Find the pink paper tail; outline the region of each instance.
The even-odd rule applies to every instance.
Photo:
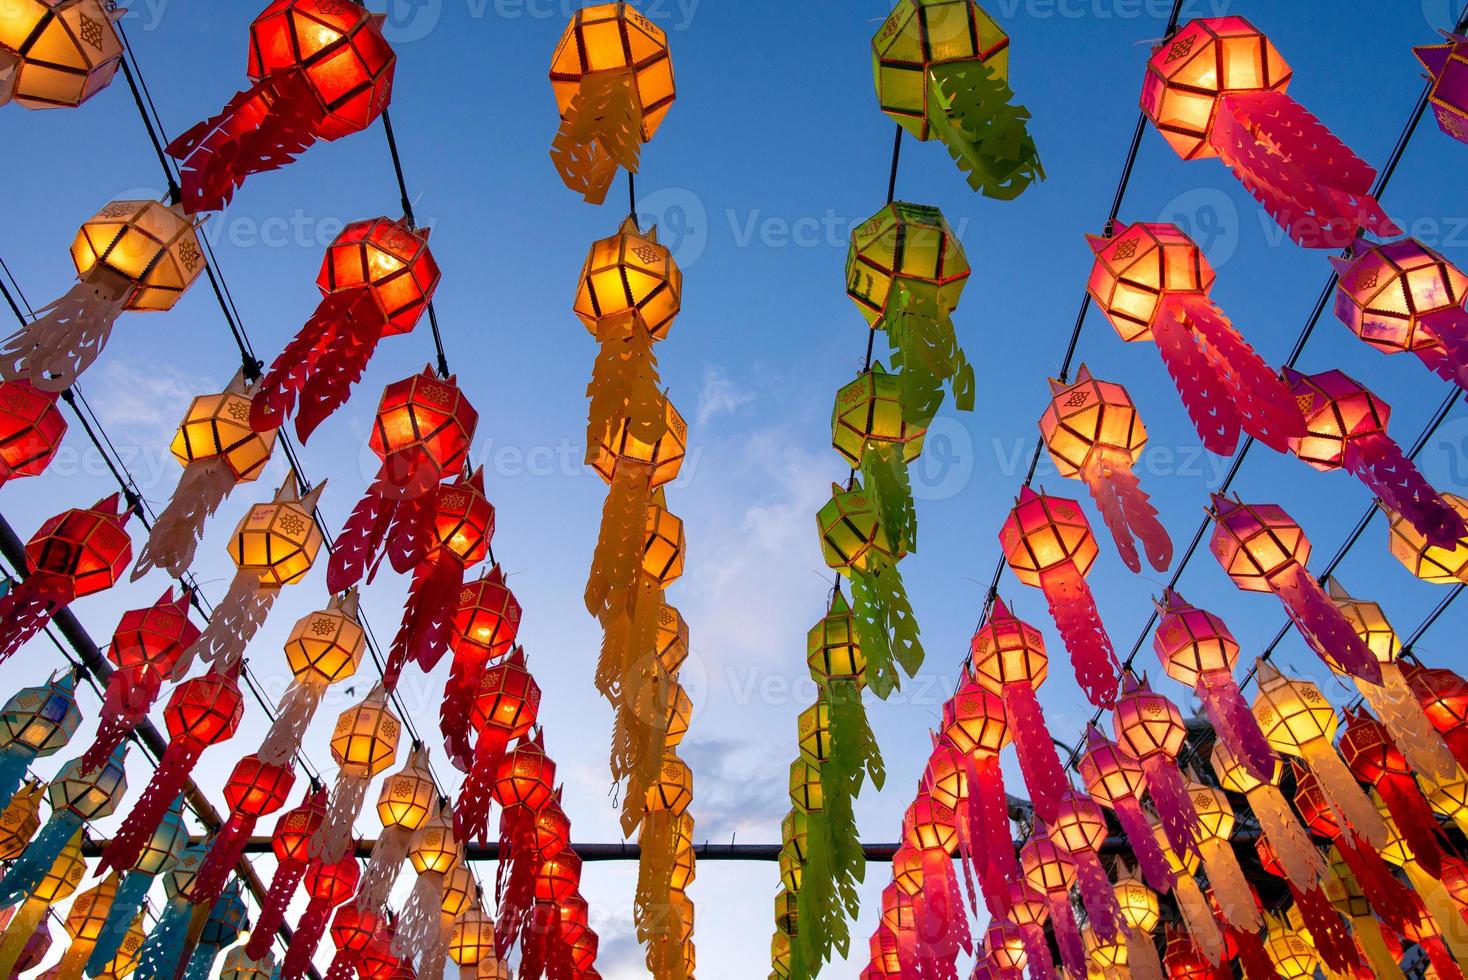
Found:
[[[1124,797],[1116,799],[1114,812],[1138,861],[1145,880],[1152,889],[1165,894],[1172,891],[1175,884],[1175,876],[1152,832],[1146,816],[1142,810],[1140,802],[1134,797]]]
[[[1252,91],[1226,93],[1219,100],[1209,141],[1244,186],[1290,235],[1297,244],[1309,248],[1340,249],[1347,247],[1363,228],[1385,238],[1401,234],[1369,192],[1376,172],[1300,104],[1281,92]]]
[[[918,901],[921,908],[919,925],[925,953],[928,957],[951,964],[961,949],[972,951],[972,941],[951,858],[948,854],[940,849],[930,849],[923,852],[924,882]]]
[[[1100,939],[1109,942],[1115,940],[1119,934],[1121,926],[1121,913],[1117,903],[1113,885],[1095,852],[1088,850],[1070,853],[1075,867],[1080,894],[1092,928]]]
[[[1231,399],[1231,394],[1213,369],[1203,348],[1187,321],[1181,296],[1164,295],[1153,324],[1153,336],[1166,367],[1205,448],[1216,455],[1231,456],[1238,445],[1242,422]]]
[[[1305,435],[1306,427],[1301,410],[1291,392],[1278,375],[1244,339],[1225,315],[1202,294],[1187,294],[1179,299],[1185,306],[1189,322],[1201,341],[1204,354],[1231,399],[1243,430],[1254,438],[1281,453],[1288,452],[1288,439]]]
[[[535,879],[540,863],[534,847],[534,814],[523,805],[516,805],[501,810],[500,835],[500,854],[509,856],[500,860],[496,883],[499,913],[496,925],[496,942],[501,955],[505,955],[518,941],[534,901]]]
[[[39,633],[50,621],[56,611],[72,600],[72,586],[70,580],[64,576],[43,572],[35,572],[11,589],[0,601],[0,664],[7,659],[27,641]]]
[[[1094,707],[1110,709],[1114,705],[1121,668],[1086,582],[1073,565],[1068,564],[1041,574],[1041,586],[1046,596],[1051,613],[1069,651],[1076,678]]]
[[[1134,537],[1141,542],[1151,566],[1159,572],[1167,570],[1172,560],[1173,546],[1169,535],[1158,519],[1158,513],[1126,460],[1101,450],[1091,457],[1080,473],[1097,505],[1125,564],[1134,572],[1140,572],[1141,565]]]
[[[1419,315],[1419,324],[1438,339],[1438,344],[1433,347],[1417,349],[1416,353],[1429,367],[1445,379],[1468,391],[1468,312],[1460,307],[1452,307]]]
[[[1182,859],[1190,852],[1201,855],[1196,842],[1197,815],[1188,793],[1186,782],[1174,761],[1159,752],[1142,760],[1149,792],[1167,838],[1176,854]]]
[[[116,670],[109,679],[103,701],[98,729],[93,742],[81,758],[81,771],[87,773],[94,772],[105,764],[118,745],[131,734],[141,719],[146,716],[159,692],[161,679],[154,669],[146,668],[142,671],[142,680],[136,679],[139,672],[136,668]]]
[[[329,920],[331,909],[325,900],[312,897],[294,932],[282,964],[280,980],[298,980],[305,975],[314,957]],[[252,935],[252,943],[255,936],[260,935],[273,939],[273,934],[257,929]]]
[[[257,922],[253,925],[249,941],[246,947],[246,955],[252,959],[259,960],[272,946],[280,926],[284,921],[287,910],[305,874],[307,864],[297,861],[289,861],[278,864]],[[304,916],[297,930],[305,925]]]
[[[1301,635],[1322,659],[1355,677],[1377,686],[1383,684],[1380,664],[1340,610],[1329,598],[1316,580],[1301,566],[1297,565],[1279,577],[1276,583],[1277,592]]]
[[[1345,468],[1367,485],[1389,509],[1401,515],[1434,546],[1451,549],[1468,534],[1468,524],[1426,480],[1397,444],[1384,433],[1378,432],[1369,437],[1348,441],[1344,461]]]
[[[1040,926],[1036,925],[1029,925],[1022,928],[1021,933],[1027,954],[1029,977],[1033,980],[1058,980],[1054,967],[1050,947]]]
[[[978,866],[979,883],[977,889],[975,883],[975,857],[976,851],[971,824],[970,808],[966,805],[960,805],[955,814],[956,826],[958,837],[958,864],[961,871],[969,908],[976,913],[980,910],[978,892],[984,891],[984,905],[986,909],[997,900],[993,884],[983,879],[987,869],[987,863]]]
[[[1054,820],[1062,797],[1070,786],[1057,756],[1035,690],[1026,683],[1007,684],[1003,689],[1003,699],[1021,770],[1036,813],[1046,824]]]
[[[969,784],[971,813],[977,803],[985,848],[980,856],[985,860],[997,885],[1001,887],[1003,898],[999,901],[1003,912],[993,912],[998,917],[1007,916],[1010,908],[1010,884],[1022,880],[1011,831],[1007,798],[1000,761],[997,756],[987,756],[975,761]]]
[[[1326,965],[1337,973],[1352,973],[1363,965],[1349,930],[1329,899],[1318,886],[1302,891],[1291,885],[1290,890],[1303,921]]]
[[[1255,777],[1264,781],[1272,781],[1278,759],[1231,674],[1224,671],[1212,671],[1201,674],[1196,687],[1196,692],[1217,732],[1238,755]]]
[[[188,894],[190,900],[199,905],[210,905],[219,897],[238,865],[255,827],[256,819],[235,813],[231,815],[212,843],[203,863],[193,881]]]
[[[102,854],[100,865],[102,869],[123,872],[132,868],[174,800],[179,795],[204,747],[184,738],[171,742],[145,791]]]
[[[1047,894],[1046,900],[1050,913],[1050,922],[1060,950],[1062,962],[1071,975],[1077,977],[1087,977],[1084,944],[1067,895],[1060,892]]]

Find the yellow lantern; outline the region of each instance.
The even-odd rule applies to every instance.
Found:
[[[340,596],[334,597],[327,608],[308,615],[297,622],[286,640],[284,647],[288,668],[297,680],[310,678],[326,686],[353,676],[359,667],[366,645],[364,631],[358,620],[359,595],[355,588]]]
[[[0,860],[12,860],[19,857],[40,826],[39,808],[47,787],[38,781],[28,781],[15,794],[0,816]]]
[[[117,893],[119,881],[117,873],[113,871],[96,886],[80,894],[74,900],[62,925],[72,941],[58,967],[58,980],[80,980],[86,964],[94,949]]]
[[[1138,877],[1135,870],[1120,862],[1114,887],[1114,893],[1124,921],[1131,928],[1145,935],[1153,933],[1160,922],[1160,906],[1157,894]]]
[[[792,953],[791,948],[792,940],[790,934],[777,930],[771,941],[772,976],[781,980],[788,980],[791,972]]]
[[[403,769],[385,779],[380,790],[377,805],[377,814],[384,827],[417,831],[426,824],[438,801],[438,792],[427,766],[426,752],[419,750],[412,753]]]
[[[663,398],[664,423],[662,435],[654,442],[644,442],[636,436],[625,418],[604,430],[600,439],[589,448],[588,463],[609,484],[613,483],[620,470],[634,467],[650,470],[651,486],[658,487],[674,481],[681,468],[687,451],[687,424],[669,399]]]
[[[124,49],[114,22],[125,10],[111,11],[101,0],[12,0],[0,6],[0,76],[0,105],[12,100],[28,109],[39,109],[80,106],[110,84],[121,63]]]
[[[811,707],[800,713],[797,720],[798,742],[802,757],[818,767],[830,758],[830,716],[828,704],[823,693]]]
[[[664,756],[657,781],[648,788],[645,804],[649,812],[669,812],[675,815],[683,815],[693,800],[693,776],[689,766],[675,754],[668,753]]]
[[[791,809],[782,820],[782,843],[792,850],[798,862],[804,863],[807,856],[806,847],[808,836],[808,814],[798,809]]]
[[[799,891],[802,883],[803,867],[802,863],[793,851],[788,845],[782,848],[779,854],[778,863],[783,887],[790,892],[794,893]]]
[[[134,973],[140,963],[142,949],[147,937],[143,912],[140,911],[133,920],[114,957],[104,965],[94,980],[119,980]]]
[[[594,242],[582,271],[574,311],[592,334],[602,340],[599,327],[614,320],[618,325],[639,322],[626,314],[635,312],[654,342],[665,338],[681,308],[682,274],[669,249],[659,243],[656,226],[644,234],[633,217],[627,217],[617,235]]]
[[[819,769],[811,765],[802,757],[791,764],[789,775],[789,792],[792,803],[797,811],[807,814],[821,811],[823,807],[823,793]]]
[[[477,903],[478,884],[472,871],[467,864],[460,862],[444,877],[444,895],[441,905],[442,913],[451,918],[459,916]]]
[[[934,290],[942,313],[954,312],[971,270],[959,240],[939,208],[894,201],[855,230],[846,268],[847,293],[874,329],[882,327],[896,283],[900,281]]]
[[[831,680],[853,681],[859,690],[865,687],[866,662],[861,650],[854,617],[847,599],[838,588],[835,593],[828,614],[809,632],[807,640],[807,661],[811,676],[820,687],[826,688]]]
[[[696,880],[696,855],[694,850],[690,845],[679,849],[675,856],[670,888],[673,892],[682,893]]]
[[[690,697],[682,685],[674,682],[671,694],[665,748],[669,750],[675,749],[680,745],[690,729],[694,707]]]
[[[70,252],[79,277],[84,281],[126,283],[124,308],[136,311],[170,311],[205,268],[195,224],[180,205],[171,206],[152,200],[113,201],[80,227]]]
[[[932,138],[930,113],[943,111],[937,106],[929,107],[929,100],[936,98],[929,83],[929,73],[934,66],[981,62],[1000,78],[1007,76],[1010,39],[994,20],[971,0],[900,0],[873,41],[877,90],[882,111],[920,141]]]
[[[1429,583],[1449,585],[1468,582],[1468,537],[1458,540],[1451,549],[1433,545],[1405,517],[1388,511],[1390,519],[1389,542],[1391,553],[1416,577]],[[1449,493],[1442,493],[1442,498],[1460,515],[1468,520],[1468,499]]]
[[[656,646],[659,663],[670,677],[676,677],[689,655],[690,632],[688,625],[677,608],[664,603],[660,609]]]
[[[254,505],[239,524],[229,544],[229,553],[241,572],[255,575],[262,588],[276,588],[297,582],[309,572],[324,540],[314,516],[315,507],[325,484],[317,486],[302,500],[295,491],[295,478],[290,474],[271,503]]]
[[[86,866],[81,849],[81,840],[83,831],[79,828],[48,869],[42,879],[26,897],[6,926],[0,942],[0,975],[8,976],[13,973],[29,939],[45,919],[50,909],[74,893],[85,877]]]
[[[668,511],[665,493],[660,487],[653,495],[646,517],[646,540],[642,562],[643,572],[665,589],[683,575],[686,544],[683,521]]]
[[[860,468],[869,443],[889,444],[900,447],[903,461],[909,463],[921,456],[926,430],[923,426],[904,419],[901,376],[886,373],[880,364],[876,364],[838,392],[833,413],[833,446],[853,469]]]
[[[447,875],[460,860],[462,850],[454,839],[452,824],[447,806],[439,806],[427,821],[420,826],[414,836],[408,853],[408,857],[418,875],[432,874],[442,876]]]
[[[1265,939],[1265,947],[1283,980],[1313,980],[1321,963],[1311,944],[1298,932],[1292,929],[1283,920],[1271,919],[1269,929]]]
[[[313,837],[310,854],[326,863],[334,863],[344,857],[351,842],[353,824],[362,809],[371,780],[389,767],[396,756],[402,725],[387,707],[385,690],[379,682],[363,702],[346,710],[339,716],[329,743],[332,756],[340,768],[325,819]]]
[[[246,383],[241,372],[224,392],[196,397],[191,403],[171,443],[170,450],[182,466],[213,460],[220,460],[232,476],[232,482],[250,482],[257,479],[270,458],[278,430],[258,432],[250,425],[251,398],[245,393]]]
[[[448,948],[449,958],[459,966],[474,966],[496,955],[494,920],[479,909],[473,908],[456,917],[450,936]]]
[[[1129,961],[1129,951],[1124,937],[1119,936],[1109,941],[1103,941],[1095,933],[1094,929],[1088,925],[1083,931],[1083,938],[1091,963],[1103,971],[1102,976],[1114,977],[1125,972]]]
[[[1468,833],[1468,779],[1460,773],[1458,778],[1440,782],[1420,772],[1418,776],[1428,800],[1436,812],[1453,820],[1464,833]]]

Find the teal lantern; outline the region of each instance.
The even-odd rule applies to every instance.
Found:
[[[39,757],[51,756],[68,744],[82,720],[75,696],[76,674],[70,671],[40,686],[24,688],[11,697],[0,710],[0,809],[8,806],[31,764]]]
[[[127,937],[132,924],[156,878],[172,869],[179,861],[189,844],[189,834],[183,819],[183,799],[181,794],[174,802],[145,846],[134,866],[123,875],[87,966],[88,974],[94,976],[104,972],[104,968],[117,954]]]

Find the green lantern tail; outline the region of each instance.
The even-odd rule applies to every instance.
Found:
[[[1026,127],[1031,112],[1013,102],[1014,94],[1007,82],[991,65],[967,62],[935,66],[929,71],[930,106],[929,117],[934,135],[943,142],[972,188],[987,197],[1002,200],[1014,200],[1033,183],[1046,178],[1034,142]]]
[[[851,778],[854,794],[859,794],[864,772],[879,792],[885,782],[885,766],[878,743],[870,727],[857,682],[852,679],[836,678],[829,681],[827,687],[827,701],[829,710],[830,758],[827,767]]]
[[[869,442],[863,453],[861,462],[862,484],[876,499],[881,526],[886,529],[897,552],[905,554],[916,551],[917,522],[908,467],[901,447],[888,443]]]
[[[823,770],[823,790],[826,795],[823,809],[809,814],[807,860],[802,872],[802,886],[797,896],[798,932],[792,944],[796,958],[809,977],[815,978],[824,962],[830,961],[833,949],[844,958],[850,946],[849,922],[860,911],[857,887],[864,875],[864,862],[848,791],[831,793],[826,783]],[[799,975],[792,968],[792,977]]]
[[[880,596],[880,602],[886,608],[891,638],[891,650],[896,660],[909,677],[915,676],[922,666],[925,656],[920,637],[920,630],[906,593],[904,584],[896,562],[879,561],[873,564],[874,581]]]
[[[974,371],[958,343],[953,322],[939,304],[936,287],[900,280],[895,308],[889,311],[885,321],[893,366],[898,370],[899,389],[904,419],[910,423],[926,426],[937,413],[943,402],[945,384],[952,388],[956,406],[961,411],[973,411],[975,383]]]
[[[888,613],[881,590],[874,576],[853,567],[850,571],[854,622],[858,640],[866,661],[866,677],[868,686],[878,698],[885,700],[900,684],[895,668],[892,646],[888,630]]]

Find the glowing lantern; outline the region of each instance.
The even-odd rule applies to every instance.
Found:
[[[80,980],[101,934],[111,905],[115,899],[118,887],[118,877],[114,871],[91,889],[80,894],[74,899],[63,923],[63,927],[72,941],[57,967],[57,980]]]
[[[1107,826],[1103,810],[1086,795],[1072,790],[1063,796],[1056,818],[1048,824],[1050,840],[1064,851],[1071,865],[1086,910],[1090,928],[1097,939],[1109,943],[1117,939],[1123,925],[1121,911],[1117,903],[1114,888],[1100,859],[1099,852],[1107,837]]]
[[[486,836],[492,785],[510,743],[528,734],[537,720],[541,693],[538,685],[527,669],[523,651],[518,649],[510,657],[486,669],[482,675],[467,723],[477,734],[471,766],[458,795],[454,813],[455,835],[465,842],[483,840]]]
[[[1227,921],[1237,929],[1255,933],[1262,925],[1257,901],[1229,841],[1237,821],[1234,811],[1222,789],[1205,786],[1193,779],[1188,786],[1199,829],[1198,845],[1210,885]]]
[[[1468,39],[1453,33],[1442,32],[1446,43],[1413,47],[1414,54],[1425,69],[1432,84],[1429,98],[1441,130],[1461,142],[1468,142],[1468,96],[1464,90],[1465,43]]]
[[[296,980],[305,975],[332,915],[332,910],[349,900],[355,893],[360,877],[360,869],[355,855],[349,854],[337,861],[324,863],[317,859],[312,859],[305,874],[305,888],[310,897],[307,906],[299,921],[282,964],[281,980]]]
[[[1265,872],[1285,878],[1299,920],[1315,942],[1317,950],[1325,966],[1329,969],[1348,974],[1363,965],[1355,942],[1337,910],[1321,886],[1313,883],[1302,891],[1289,879],[1268,838],[1262,836],[1255,847]]]
[[[1187,603],[1181,596],[1169,589],[1165,592],[1153,645],[1169,677],[1195,690],[1217,732],[1246,763],[1257,778],[1266,778],[1277,768],[1278,760],[1259,728],[1233,676],[1240,649],[1238,643],[1221,618]]]
[[[1045,175],[1026,125],[1030,112],[1016,103],[1008,82],[1009,38],[994,20],[972,0],[900,0],[872,41],[877,96],[882,111],[919,140],[938,139],[944,144],[973,189],[993,199],[1012,200]]]
[[[359,582],[384,554],[399,573],[408,574],[421,562],[433,543],[436,497],[435,491],[442,479],[462,469],[479,415],[458,388],[455,377],[439,380],[429,367],[419,374],[387,386],[379,403],[369,446],[382,461],[376,478],[347,521],[328,568],[328,587],[337,593]]]
[[[1468,681],[1447,668],[1414,667],[1405,676],[1425,716],[1445,741],[1461,766],[1468,762]]]
[[[243,372],[238,373],[224,392],[194,398],[175,435],[170,450],[185,470],[167,506],[158,516],[130,577],[135,581],[154,568],[162,568],[175,578],[182,576],[191,565],[207,519],[214,514],[237,484],[257,480],[272,455],[276,433],[256,433],[250,423],[251,399]]]
[[[667,336],[681,308],[683,276],[669,248],[659,243],[656,226],[644,234],[632,217],[624,221],[617,235],[594,242],[583,267],[573,311],[592,334],[602,341],[604,328],[624,330],[634,326],[645,330],[653,341],[660,341]],[[635,311],[637,318],[628,318]]]
[[[691,728],[694,706],[690,697],[682,685],[674,682],[670,699],[666,726],[665,749],[672,750],[680,746]]]
[[[0,486],[12,479],[39,475],[51,464],[67,430],[66,420],[55,404],[61,392],[37,390],[28,380],[0,381]]]
[[[901,375],[888,375],[877,362],[853,382],[838,391],[833,412],[833,445],[854,470],[859,469],[865,486],[876,496],[881,522],[901,551],[916,551],[916,524],[908,466],[922,451],[925,429],[922,423],[909,423],[903,412]]]
[[[189,834],[183,820],[183,801],[181,796],[174,800],[133,866],[123,874],[115,895],[105,915],[105,921],[95,941],[93,952],[87,962],[88,971],[94,973],[119,956],[123,956],[148,894],[156,878],[167,873],[179,864],[189,843]],[[135,946],[132,951],[135,958],[139,948]]]
[[[1114,894],[1121,917],[1129,963],[1133,966],[1134,973],[1139,973],[1146,969],[1146,974],[1155,977],[1166,977],[1152,936],[1161,921],[1160,906],[1157,894],[1140,879],[1124,860],[1118,859]]]
[[[421,747],[414,747],[402,769],[384,779],[375,808],[384,829],[374,843],[357,896],[358,905],[379,915],[386,910],[389,893],[409,852],[415,833],[423,827],[437,807],[438,793],[428,766],[427,751]]]
[[[1244,764],[1230,745],[1219,739],[1212,749],[1211,762],[1223,788],[1246,796],[1249,806],[1259,823],[1263,837],[1272,849],[1291,885],[1303,893],[1312,890],[1329,877],[1328,870],[1316,847],[1300,824],[1279,786],[1283,765],[1277,758],[1268,779],[1262,780]]]
[[[1013,738],[1024,778],[1037,813],[1044,820],[1053,820],[1068,783],[1050,738],[1036,693],[1048,676],[1048,658],[1041,632],[1014,616],[1001,599],[996,599],[990,614],[973,637],[970,650],[969,676],[973,683],[1002,699],[1008,734]]]
[[[315,518],[316,504],[325,487],[324,482],[301,497],[295,476],[288,474],[270,503],[253,505],[239,523],[227,549],[238,570],[223,601],[218,604],[201,636],[180,661],[174,673],[177,677],[189,668],[196,654],[222,669],[238,662],[250,640],[263,624],[283,586],[299,583],[310,571],[324,540]]]
[[[472,764],[471,726],[465,725],[483,673],[490,662],[503,657],[511,651],[520,626],[521,608],[505,581],[502,569],[497,564],[483,577],[461,588],[457,609],[451,621],[450,647],[454,653],[440,711],[440,727],[450,759],[457,768],[467,770]]]
[[[500,917],[505,924],[505,941],[511,945],[529,921],[534,900],[534,877],[543,858],[537,849],[539,815],[555,802],[556,763],[545,754],[541,734],[521,738],[514,748],[500,759],[494,778],[492,797],[502,808],[500,819],[500,846],[511,857],[501,871]]]
[[[0,105],[12,101],[31,110],[80,106],[110,84],[123,58],[123,44],[113,22],[126,11],[114,11],[100,0],[22,0],[0,12]]]
[[[401,936],[395,948],[401,950],[404,960],[421,961],[431,950],[440,949],[447,938],[441,931],[449,926],[442,914],[449,874],[461,861],[461,849],[453,834],[450,806],[447,800],[441,800],[430,808],[430,815],[413,836],[407,856],[417,876],[414,893],[400,923]]]
[[[1018,926],[1008,922],[1000,922],[992,923],[986,935],[985,939],[990,965],[999,971],[1001,976],[1016,976],[1025,969],[1028,962],[1028,952]]]
[[[1219,157],[1271,216],[1298,244],[1310,248],[1344,249],[1365,229],[1382,236],[1399,233],[1370,192],[1376,173],[1306,109],[1286,94],[1293,72],[1267,37],[1241,16],[1194,19],[1157,46],[1148,64],[1142,97],[1142,110],[1183,160]]]
[[[189,890],[190,899],[201,905],[209,904],[219,897],[229,876],[233,874],[260,818],[278,811],[286,802],[294,782],[294,774],[289,764],[268,764],[252,753],[243,757],[235,766],[224,788],[224,795],[230,810],[230,816],[212,842],[208,856]]]
[[[1286,367],[1283,372],[1306,416],[1307,435],[1291,441],[1291,449],[1303,460],[1323,472],[1343,467],[1364,482],[1391,513],[1404,520],[1433,547],[1451,548],[1459,538],[1468,537],[1468,523],[1429,485],[1413,463],[1387,434],[1390,406],[1363,385],[1338,370],[1305,376]]]
[[[330,934],[336,949],[329,974],[333,976],[348,976],[362,971],[369,951],[384,922],[375,914],[360,908],[356,901],[340,905],[332,919]]]
[[[178,684],[165,707],[164,716],[170,739],[168,747],[146,790],[104,852],[102,867],[124,869],[133,865],[173,800],[180,793],[205,749],[233,737],[243,716],[243,698],[238,686],[236,667],[223,672],[214,671]]]
[[[1336,316],[1363,341],[1388,354],[1411,352],[1442,378],[1468,390],[1468,354],[1461,345],[1467,320],[1462,306],[1468,294],[1468,276],[1436,251],[1416,239],[1406,238],[1394,242],[1372,245],[1362,242],[1352,259],[1332,259],[1339,275],[1335,306]]]
[[[641,856],[634,907],[634,922],[639,940],[648,948],[647,965],[653,976],[672,976],[674,971],[688,969],[680,941],[684,920],[672,898],[692,881],[695,873],[692,846],[693,822],[687,811],[693,800],[693,775],[686,763],[670,752],[664,756],[655,782],[650,785],[645,796],[639,838]]]
[[[1278,920],[1273,920],[1265,940],[1267,950],[1278,971],[1278,976],[1287,980],[1307,980],[1314,977],[1320,964],[1311,944],[1299,933]]]
[[[1164,959],[1168,980],[1217,980],[1221,975],[1218,968],[1207,960],[1186,932],[1168,926],[1166,933],[1166,950]]]
[[[494,920],[476,908],[462,913],[456,920],[448,947],[449,958],[456,964],[462,966],[472,966],[495,956]]]
[[[1383,683],[1380,664],[1307,568],[1312,547],[1302,528],[1280,506],[1271,504],[1251,505],[1214,494],[1210,511],[1215,525],[1209,549],[1240,591],[1275,592],[1301,635],[1324,662],[1375,685]]]
[[[175,600],[171,586],[153,606],[124,613],[107,650],[107,657],[116,668],[108,679],[97,734],[91,746],[83,756],[84,765],[99,766],[147,714],[159,696],[164,679],[173,674],[184,652],[198,639],[201,631],[189,621],[188,611],[192,593],[185,589]]]
[[[81,723],[82,717],[75,695],[77,676],[74,671],[68,671],[40,686],[23,688],[10,697],[0,709],[0,804],[8,806],[31,764],[37,759],[54,755],[67,745]]]
[[[932,956],[968,943],[968,930],[961,896],[951,858],[959,843],[958,816],[953,810],[934,799],[929,791],[921,791],[904,815],[902,843],[921,855],[923,885],[913,901],[920,906],[920,917],[924,924],[924,946]]]
[[[1116,744],[1140,763],[1144,773],[1146,785],[1172,848],[1181,856],[1195,850],[1197,839],[1197,816],[1188,793],[1187,784],[1178,767],[1176,759],[1186,740],[1187,731],[1178,708],[1170,700],[1152,691],[1144,675],[1140,680],[1129,671],[1123,678],[1123,697],[1116,703],[1113,721]]]
[[[1155,842],[1161,850],[1173,876],[1172,894],[1188,934],[1209,962],[1215,965],[1222,964],[1226,954],[1233,953],[1222,929],[1218,914],[1211,906],[1194,877],[1202,863],[1196,851],[1176,851],[1172,846],[1162,824],[1154,820],[1151,830]]]
[[[28,781],[14,794],[0,815],[0,860],[11,861],[19,857],[40,826],[39,809],[45,786],[38,781]]]
[[[1349,823],[1356,833],[1377,848],[1384,847],[1388,836],[1386,825],[1332,745],[1338,723],[1335,711],[1316,686],[1306,681],[1287,678],[1267,663],[1260,662],[1257,673],[1258,691],[1253,707],[1254,714],[1272,745],[1281,753],[1303,759],[1335,814]]]
[[[1026,880],[1034,890],[1044,895],[1051,925],[1057,940],[1065,967],[1075,976],[1085,976],[1086,955],[1081,934],[1070,905],[1069,893],[1075,882],[1075,869],[1065,851],[1052,840],[1046,826],[1037,825],[1030,839],[1021,849],[1019,858]]]
[[[565,185],[592,204],[602,204],[619,167],[636,174],[640,165],[641,145],[651,140],[677,96],[666,33],[626,2],[593,5],[575,12],[552,57],[550,76],[561,120],[550,155]]]
[[[1221,455],[1233,455],[1241,431],[1283,453],[1289,438],[1303,434],[1303,421],[1288,389],[1209,297],[1216,275],[1197,244],[1174,224],[1117,225],[1110,237],[1090,236],[1089,241],[1097,257],[1087,289],[1125,342],[1154,341],[1206,449]]]
[[[313,786],[299,806],[281,815],[276,824],[271,840],[271,847],[277,863],[260,915],[253,928],[244,954],[251,959],[261,960],[269,955],[269,949],[280,926],[284,922],[287,909],[307,872],[311,839],[325,818],[326,791]]]
[[[312,837],[310,855],[328,865],[346,856],[351,844],[352,826],[363,806],[371,780],[390,766],[396,757],[403,724],[388,708],[386,694],[380,684],[372,689],[362,703],[347,709],[338,718],[330,742],[331,754],[339,769],[328,806],[326,819]]]
[[[1355,777],[1373,788],[1389,812],[1391,821],[1413,853],[1417,862],[1434,878],[1441,878],[1444,855],[1442,834],[1435,814],[1418,786],[1405,756],[1397,747],[1385,726],[1362,710],[1347,713],[1347,726],[1340,743],[1340,753]]]
[[[275,719],[258,752],[263,762],[278,764],[288,761],[298,748],[329,686],[355,674],[366,646],[366,637],[358,619],[359,594],[354,589],[333,598],[327,608],[310,614],[297,621],[284,645],[287,664],[294,678],[276,706]]]
[[[169,144],[168,154],[180,162],[184,200],[191,212],[222,210],[249,175],[283,167],[318,140],[334,140],[366,129],[390,103],[396,57],[382,33],[383,15],[328,0],[273,0],[251,24],[248,74],[254,85],[234,96],[219,114],[192,127]]]
[[[1174,875],[1162,850],[1158,847],[1141,804],[1141,799],[1147,788],[1147,777],[1140,761],[1108,739],[1095,726],[1088,726],[1086,752],[1078,759],[1077,768],[1093,800],[1112,810],[1128,839],[1143,873],[1151,887],[1159,891],[1170,891],[1174,884]]]
[[[95,975],[100,980],[122,980],[134,973],[140,963],[140,954],[147,937],[144,927],[144,917],[140,911],[132,921],[115,954],[111,959],[97,965]],[[94,951],[93,960],[89,960],[88,969],[92,969],[91,964],[96,960]]]
[[[1094,975],[1093,968],[1098,971],[1101,977],[1120,975],[1129,975],[1129,948],[1124,938],[1103,939],[1089,926],[1084,930],[1083,937],[1088,955],[1088,977]]]
[[[1120,666],[1085,579],[1097,558],[1098,548],[1088,522],[1077,501],[1038,494],[1027,485],[1022,487],[1017,501],[998,536],[1010,569],[1022,583],[1043,590],[1051,613],[1068,650],[1077,681],[1096,707],[1110,707],[1114,702]]]
[[[111,202],[80,228],[70,251],[80,281],[0,346],[0,375],[9,381],[25,379],[41,391],[61,391],[71,386],[100,355],[120,314],[125,311],[165,311],[171,309],[206,267],[195,226],[181,209],[154,201]]]
[[[1434,584],[1455,585],[1468,582],[1468,534],[1447,546],[1435,546],[1404,516],[1390,512],[1389,542],[1391,553],[1417,578]],[[1446,492],[1442,499],[1462,518],[1468,521],[1468,500]]]
[[[956,309],[971,270],[960,241],[938,208],[895,201],[853,230],[846,268],[847,292],[873,329],[887,330],[892,367],[901,369],[897,377],[904,420],[926,427],[942,405],[944,385],[952,389],[957,408],[968,412],[974,407],[974,372],[958,342],[950,314]]]
[[[118,512],[119,497],[115,494],[86,509],[70,509],[46,520],[25,545],[26,578],[0,598],[0,662],[7,658],[49,623],[53,615],[76,599],[108,589],[117,582],[132,557],[131,541],[125,527],[132,510]]]
[[[227,951],[221,963],[220,980],[271,980],[276,975],[277,967],[273,956],[267,949],[260,957],[251,957],[248,953],[246,947],[238,946]]]
[[[13,974],[30,938],[43,924],[50,908],[73,894],[86,875],[86,864],[81,851],[81,833],[77,832],[43,871],[43,875],[31,890],[24,895],[24,900],[7,925],[0,940],[0,971],[8,976]]]
[[[1095,380],[1083,363],[1073,384],[1050,379],[1053,397],[1039,423],[1046,447],[1061,476],[1082,480],[1101,511],[1124,562],[1136,573],[1141,567],[1134,536],[1142,542],[1152,568],[1164,572],[1171,563],[1172,542],[1132,470],[1146,444],[1148,435],[1129,393],[1119,384]]]

